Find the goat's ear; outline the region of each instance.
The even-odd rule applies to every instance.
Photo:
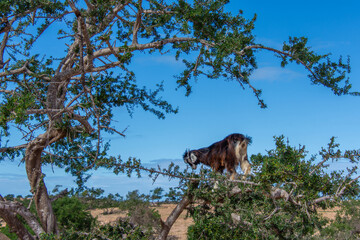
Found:
[[[188,157],[189,151],[191,150],[187,149],[186,149],[183,155],[183,159],[186,159],[184,158]]]
[[[193,153],[191,153],[190,156],[191,162],[194,163],[196,162],[197,158],[195,154]]]

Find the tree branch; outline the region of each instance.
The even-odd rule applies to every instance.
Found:
[[[28,224],[35,233],[38,238],[40,238],[40,234],[44,233],[44,231],[42,227],[37,220],[37,218],[24,206],[21,203],[12,201],[13,202],[8,202],[0,201],[0,210],[4,211],[9,213],[10,212],[18,214],[23,217]]]
[[[21,144],[23,145],[13,146],[15,147],[10,147],[0,148],[0,153],[5,152],[11,150],[17,150],[21,149],[26,148],[28,144]]]
[[[156,239],[159,240],[166,240],[171,228],[180,215],[185,209],[193,200],[193,196],[191,195],[185,195],[175,208],[173,210],[168,217],[165,222],[162,221],[161,223],[162,227],[161,231],[159,235]]]
[[[132,45],[135,46],[138,44],[138,31],[139,31],[142,19],[142,11],[143,13],[142,6],[142,0],[138,0],[138,10],[135,23],[134,22],[133,33]]]

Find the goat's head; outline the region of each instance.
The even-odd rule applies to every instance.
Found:
[[[190,165],[193,168],[191,169],[196,169],[198,163],[199,164],[200,162],[197,157],[194,153],[194,151],[186,150],[184,154],[183,153],[183,158],[185,163]]]

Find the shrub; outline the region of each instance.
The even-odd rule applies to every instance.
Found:
[[[71,240],[80,240],[97,239],[101,240],[102,239],[114,239],[137,240],[146,240],[153,239],[152,233],[148,231],[149,232],[144,232],[140,227],[133,224],[124,219],[120,219],[115,225],[106,224],[101,226],[97,225],[92,228],[91,231],[74,231],[74,229],[68,229],[59,236],[52,234],[44,234],[41,236],[41,240],[64,240],[62,239]]]
[[[90,213],[86,211],[86,206],[82,203],[81,203],[79,199],[75,197],[65,197],[56,200],[53,205],[54,212],[57,218],[58,222],[63,229],[67,229],[72,228],[79,231],[89,231],[91,227],[95,220]]]

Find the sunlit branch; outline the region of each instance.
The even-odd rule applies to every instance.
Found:
[[[139,31],[142,20],[142,0],[139,0],[138,3],[139,6],[138,11],[136,16],[136,20],[134,24],[133,30],[133,34],[132,45],[135,46],[138,44],[138,31]]]
[[[0,148],[0,153],[13,150],[17,150],[26,148],[28,145],[29,144],[21,144],[23,145],[13,146],[15,147],[10,147]]]
[[[27,72],[28,68],[27,70],[27,66],[28,62],[24,62],[26,63],[20,68],[13,70],[8,71],[0,72],[0,77],[4,77],[14,75],[16,75]]]

